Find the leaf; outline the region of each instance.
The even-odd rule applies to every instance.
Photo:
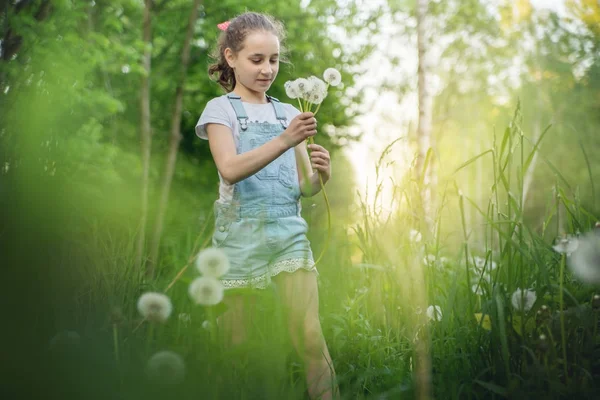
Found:
[[[486,330],[491,331],[492,327],[491,319],[489,315],[480,313],[475,313],[474,315],[477,322],[482,328]]]
[[[492,392],[502,396],[505,397],[507,396],[507,389],[500,386],[494,383],[490,382],[486,382],[479,380],[475,380],[475,382]]]

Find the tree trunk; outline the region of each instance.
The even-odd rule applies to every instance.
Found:
[[[417,179],[423,182],[421,195],[423,207],[426,218],[431,215],[431,206],[432,198],[431,193],[434,174],[432,172],[432,158],[426,172],[424,169],[427,153],[432,146],[431,130],[432,124],[432,98],[428,88],[428,71],[427,36],[427,19],[428,0],[417,0],[416,16],[417,20],[418,73],[418,94],[419,112],[417,132],[418,151],[416,167]]]
[[[190,16],[181,56],[181,67],[175,95],[171,126],[168,155],[164,172],[159,206],[157,211],[153,237],[151,247],[148,271],[153,275],[156,264],[158,260],[160,243],[168,201],[171,183],[174,172],[178,151],[179,145],[182,139],[180,131],[184,86],[189,63],[191,42],[193,36],[195,23],[197,19],[198,11],[201,0],[195,0],[193,6]]]
[[[140,100],[141,138],[142,167],[141,198],[140,209],[141,213],[135,261],[139,272],[143,266],[146,224],[147,224],[149,178],[151,147],[151,134],[150,107],[150,82],[149,82],[151,67],[151,8],[152,0],[145,0],[145,5],[143,19],[143,39],[144,45],[143,62],[144,74],[141,81]],[[147,275],[151,276],[150,271],[146,271]]]

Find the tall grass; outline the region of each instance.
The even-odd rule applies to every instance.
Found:
[[[541,152],[539,156],[555,174],[557,180],[546,188],[550,208],[540,230],[527,223],[523,183],[541,143],[530,143],[520,127],[520,107],[509,126],[495,137],[491,148],[458,166],[451,174],[441,175],[433,203],[422,205],[422,171],[412,171],[393,186],[392,213],[382,213],[380,193],[385,181],[379,175],[373,204],[361,198],[358,205],[360,219],[349,230],[334,223],[331,245],[320,266],[321,319],[327,343],[332,354],[343,399],[420,398],[469,399],[496,398],[593,398],[599,393],[600,353],[597,328],[600,305],[591,302],[595,289],[574,280],[565,268],[565,258],[553,250],[549,238],[590,229],[598,218],[582,206],[575,189]],[[248,293],[254,304],[249,342],[234,350],[224,348],[205,321],[225,310],[222,305],[209,309],[191,305],[186,289],[196,272],[188,268],[168,291],[174,305],[174,313],[166,324],[152,328],[137,315],[136,300],[145,290],[163,291],[194,254],[197,233],[190,233],[185,241],[172,242],[163,252],[162,268],[156,281],[144,282],[142,274],[132,270],[134,235],[118,239],[109,231],[92,231],[84,245],[96,250],[78,273],[85,277],[72,306],[77,323],[69,325],[80,331],[79,351],[101,353],[109,389],[124,398],[169,397],[178,398],[301,399],[307,397],[302,364],[287,338],[283,313],[275,299],[274,288]],[[145,377],[144,365],[153,352],[164,349],[176,351],[186,362],[186,379],[178,385],[162,385]],[[487,199],[474,199],[463,193],[457,175],[482,163],[494,173]],[[513,294],[518,288],[534,290],[537,298],[530,310],[518,310],[513,305]],[[383,153],[376,167],[378,172],[392,153],[393,142]],[[442,315],[435,319],[429,306],[439,306]],[[80,367],[70,358],[65,374]],[[77,359],[92,366],[97,358]],[[200,243],[211,237],[209,232],[202,233]],[[473,219],[466,216],[473,211],[480,217]],[[74,347],[68,340],[59,346]]]

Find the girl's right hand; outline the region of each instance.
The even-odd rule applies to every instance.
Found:
[[[317,132],[317,122],[312,112],[305,112],[294,117],[289,125],[281,135],[287,145],[293,147],[299,144],[308,138],[315,135]]]

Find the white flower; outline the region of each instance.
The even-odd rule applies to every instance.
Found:
[[[298,92],[301,97],[305,98],[312,90],[312,82],[307,79],[303,78],[299,78],[295,80],[296,87],[298,88]]]
[[[578,248],[572,253],[568,259],[568,264],[574,276],[578,279],[589,284],[600,284],[600,237],[596,232],[592,231],[585,234],[578,239]]]
[[[155,292],[144,293],[139,299],[137,306],[140,313],[147,321],[156,322],[164,323],[170,315],[172,311],[172,306],[170,298],[164,294]]]
[[[210,321],[206,320],[202,322],[202,328],[206,330],[210,330],[211,325]]]
[[[193,299],[196,304],[209,306],[218,304],[222,301],[224,294],[224,287],[220,281],[213,277],[206,276],[197,278],[190,284],[188,289],[190,297]]]
[[[335,87],[341,83],[341,75],[339,71],[337,69],[333,68],[327,68],[324,72],[323,76],[325,81],[326,82],[330,85]]]
[[[419,243],[422,239],[422,236],[420,232],[416,230],[412,229],[411,229],[409,234],[409,238],[411,242],[415,243]]]
[[[228,257],[220,248],[210,247],[199,252],[196,259],[196,267],[201,274],[208,276],[218,278],[224,275],[230,269],[230,263]]]
[[[474,268],[480,273],[483,269],[487,269],[488,272],[497,268],[497,263],[491,260],[489,262],[486,258],[482,257],[476,256],[474,258]]]
[[[511,302],[514,308],[517,310],[526,312],[530,310],[534,304],[537,298],[535,292],[527,289],[523,289],[517,288],[515,292],[511,295]]]
[[[161,351],[154,354],[148,361],[146,365],[146,373],[149,379],[155,382],[159,382],[165,384],[176,384],[182,382],[185,376],[185,364],[181,356],[174,352],[170,351]]]
[[[436,261],[436,256],[432,254],[427,254],[423,259],[423,263],[427,265],[434,265],[434,264]]]
[[[431,305],[427,308],[426,313],[427,317],[431,320],[440,321],[442,318],[442,314],[441,307],[437,305]]]
[[[300,97],[299,87],[298,86],[297,81],[287,81],[284,85],[285,90],[288,97],[292,99],[296,99],[296,98]]]
[[[578,245],[578,240],[575,236],[571,235],[565,235],[565,236],[556,240],[553,249],[557,252],[561,254],[566,254],[567,256],[577,249]]]
[[[323,101],[325,97],[322,93],[315,91],[313,91],[306,96],[306,100],[313,104],[319,104]]]
[[[482,284],[475,283],[477,284],[473,284],[471,290],[472,288],[473,293],[474,293],[477,295],[483,295],[483,289],[481,285]]]
[[[307,79],[312,85],[311,94],[313,95],[318,94],[324,98],[326,97],[327,93],[327,86],[325,82],[319,78],[315,76],[311,76]]]
[[[485,266],[486,259],[482,257],[476,256],[474,258],[474,264],[475,268],[480,270],[484,268]]]

